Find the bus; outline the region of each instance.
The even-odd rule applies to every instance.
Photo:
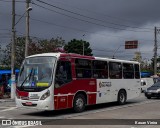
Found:
[[[16,103],[17,107],[22,108],[33,108],[43,110],[58,110],[62,109],[73,108],[75,112],[82,112],[87,105],[91,105],[104,103],[111,102],[117,102],[121,105],[126,103],[127,100],[135,98],[139,96],[141,92],[140,70],[140,66],[139,62],[114,59],[104,58],[89,56],[85,56],[77,54],[69,53],[44,53],[26,57],[20,69],[16,91]]]

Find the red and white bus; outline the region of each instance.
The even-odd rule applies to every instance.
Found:
[[[16,101],[17,107],[21,107],[41,109],[46,110],[57,110],[69,108],[74,108],[75,112],[80,112],[84,110],[86,105],[91,105],[103,103],[116,101],[120,104],[125,104],[126,100],[135,98],[139,96],[141,92],[140,71],[140,66],[139,62],[114,59],[104,58],[89,56],[83,56],[78,54],[58,53],[44,53],[26,57],[22,65],[19,73],[18,82],[16,90]]]

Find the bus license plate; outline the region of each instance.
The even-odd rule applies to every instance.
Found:
[[[31,106],[32,104],[32,102],[26,102],[26,105]]]

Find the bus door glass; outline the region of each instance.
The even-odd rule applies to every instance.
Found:
[[[72,80],[71,67],[71,62],[67,61],[58,61],[57,66],[55,77],[55,91],[57,88],[59,96],[58,94],[57,96],[57,108],[60,109],[67,108],[68,106],[67,107],[68,103],[68,95],[65,95],[69,93],[68,92],[65,88],[64,90],[63,87],[67,86],[69,82],[73,81]],[[61,92],[63,89],[63,93]]]

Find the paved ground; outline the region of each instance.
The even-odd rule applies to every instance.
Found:
[[[149,120],[156,121],[156,119],[160,119],[160,100],[158,99],[153,99],[149,100],[145,98],[143,94],[138,98],[133,100],[127,101],[129,102],[125,105],[121,106],[117,106],[117,104],[115,103],[111,103],[103,104],[99,105],[89,106],[85,112],[81,113],[74,113],[71,109],[67,110],[55,111],[44,111],[20,109],[16,109],[15,104],[12,100],[4,101],[0,101],[0,118],[15,119],[29,119],[33,120],[38,119],[51,119],[44,122],[46,123],[43,124],[52,124],[52,125],[38,126],[34,127],[37,128],[45,127],[50,128],[54,127],[63,128],[75,128],[73,127],[80,128],[95,128],[99,127],[106,128],[152,128],[159,128],[160,126],[160,125],[117,125],[123,123],[125,123],[131,120],[119,120],[120,119],[134,119],[130,121],[135,121],[138,119],[145,119]],[[72,122],[68,123],[73,125],[53,125],[55,122],[55,119],[70,119],[70,120]],[[109,121],[113,122],[115,122],[110,124],[116,124],[114,125],[102,125]],[[90,125],[74,125],[76,124],[80,124],[85,123],[88,121]],[[64,120],[59,123],[61,124],[65,124],[67,120]],[[117,123],[117,119],[121,122]],[[78,119],[84,119],[82,120],[76,120]],[[112,119],[114,120],[109,120]]]

